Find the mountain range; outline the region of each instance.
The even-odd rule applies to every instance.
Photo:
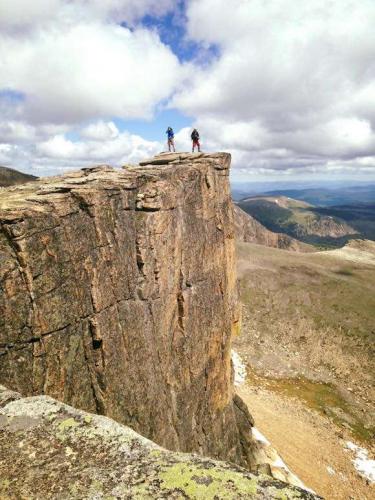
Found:
[[[304,201],[282,195],[255,195],[242,200],[236,203],[241,209],[254,218],[266,228],[271,231],[286,234],[302,242],[327,248],[344,246],[347,241],[354,238],[375,239],[375,203],[362,203],[333,206],[316,206]]]

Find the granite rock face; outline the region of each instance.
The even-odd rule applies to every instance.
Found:
[[[117,170],[106,166],[89,169],[0,191],[0,383],[27,396],[45,394],[84,410],[108,416],[171,450],[192,451],[251,467],[251,418],[238,401],[233,402],[232,371],[230,357],[230,340],[239,323],[236,283],[233,212],[228,181],[230,156],[224,153],[212,154],[162,155],[145,162],[139,167]]]
[[[244,499],[311,499],[319,498],[308,492],[263,475],[255,475],[235,465],[191,455],[167,451],[139,435],[132,430],[106,417],[90,414],[74,409],[47,396],[22,398],[17,394],[0,386],[0,497],[5,500],[24,498],[32,500],[41,499],[100,499],[109,498],[138,500],[157,499],[227,500]]]

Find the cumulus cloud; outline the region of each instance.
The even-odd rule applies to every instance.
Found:
[[[156,105],[171,94],[181,78],[181,66],[177,58],[167,47],[162,44],[156,34],[142,29],[131,31],[117,25],[96,23],[91,24],[78,24],[63,30],[50,30],[36,33],[25,39],[6,36],[0,36],[2,51],[0,58],[0,87],[15,89],[26,96],[23,104],[24,116],[31,122],[75,123],[100,116],[117,116],[125,118],[146,118],[151,116]]]
[[[259,150],[266,157],[268,151],[288,151],[289,164],[306,169],[306,158],[311,158],[311,167],[316,160],[324,164],[333,159],[344,162],[370,155],[375,149],[375,32],[373,28],[375,21],[375,5],[373,0],[354,2],[350,0],[308,0],[301,2],[290,0],[192,0],[187,8],[188,34],[194,41],[217,46],[220,55],[207,67],[199,69],[181,92],[174,97],[173,104],[197,119],[196,125],[205,131],[207,141],[224,148],[233,148],[236,157],[262,168],[276,168],[273,157],[260,163]]]
[[[87,16],[88,13],[93,16],[101,18],[105,17],[118,22],[125,21],[129,23],[132,23],[146,14],[156,16],[169,12],[176,3],[172,0],[94,0],[80,0],[74,2],[74,9],[77,10],[77,5],[81,6],[82,10],[83,16]]]
[[[117,138],[119,134],[119,130],[113,122],[105,122],[102,120],[91,124],[81,130],[80,135],[82,138],[97,141],[102,141],[109,140]]]
[[[71,141],[64,135],[57,135],[46,141],[40,143],[36,145],[36,152],[39,156],[48,158],[52,161],[64,160],[68,162],[74,167],[81,166],[88,163],[92,164],[105,163],[120,165],[129,162],[136,162],[141,159],[159,152],[161,148],[161,144],[156,141],[148,141],[137,135],[131,134],[127,131],[121,133],[117,131],[117,133],[111,137],[103,138],[99,139],[98,135],[93,134],[90,140],[85,140]],[[107,130],[111,131],[113,123],[99,123],[96,131],[105,130],[105,125],[107,125]],[[92,131],[96,130],[93,126]]]
[[[11,165],[17,165],[23,170],[31,171],[37,175],[54,173],[100,164],[109,164],[115,166],[119,166],[129,163],[136,163],[142,159],[153,155],[161,151],[163,145],[157,141],[148,141],[137,135],[124,131],[120,132],[113,122],[99,121],[88,126],[82,130],[77,140],[71,140],[65,133],[58,133],[43,140],[43,131],[37,128],[33,129],[33,136],[40,139],[36,142],[28,142],[6,143],[0,144],[0,164]]]
[[[10,120],[10,121],[3,120],[5,121],[0,122],[0,132],[1,142],[6,143],[29,141],[35,140],[36,134],[35,128],[27,123]]]
[[[0,4],[0,26],[3,30],[12,31],[16,29],[24,29],[30,26],[39,26],[40,23],[46,22],[56,15],[61,4],[60,0],[35,0],[31,1],[23,0],[3,0]]]
[[[353,172],[374,173],[375,125],[375,6],[374,0],[304,0],[189,0],[177,3],[170,0],[1,0],[0,9],[0,162],[16,165],[72,166],[86,162],[121,163],[128,156],[138,158],[159,150],[162,145],[117,129],[115,118],[151,120],[158,108],[166,104],[188,115],[201,132],[203,149],[208,150],[228,150],[233,154],[235,170],[252,174],[275,172],[288,174],[305,173]],[[180,46],[199,48],[190,64],[181,62],[171,48],[161,41],[156,28],[146,28],[140,21],[145,14],[158,16],[171,11],[178,12],[179,23],[186,21],[186,39]],[[176,134],[176,143],[184,150],[190,150],[189,129],[184,129]],[[162,30],[171,29],[167,23]],[[181,15],[182,4],[186,11]]]
[[[146,14],[157,15],[168,12],[174,3],[170,0],[76,0],[3,0],[0,4],[0,163],[23,168],[44,168],[46,172],[54,168],[72,167],[101,162],[118,164],[139,159],[159,150],[159,144],[119,130],[109,117],[127,119],[150,119],[159,103],[168,99],[185,76],[186,70],[171,49],[161,42],[156,30],[146,29],[137,21]],[[69,131],[79,135],[78,140],[70,140]]]
[[[0,7],[0,26],[5,30],[14,32],[18,31],[20,36],[23,30],[36,29],[51,23],[68,24],[85,21],[99,20],[132,23],[146,14],[157,15],[170,11],[174,4],[173,0],[59,0],[2,0]]]
[[[17,104],[12,101],[13,116],[9,116],[9,104],[6,109],[8,118],[25,120],[32,124],[50,123],[61,124],[77,124],[85,120],[113,117],[150,119],[159,103],[169,98],[181,81],[187,74],[188,68],[181,64],[171,49],[161,42],[156,30],[146,29],[136,22],[147,13],[156,15],[168,12],[174,4],[171,0],[77,0],[2,0],[0,7],[0,112],[5,106],[1,99],[1,90],[9,91],[22,97]]]

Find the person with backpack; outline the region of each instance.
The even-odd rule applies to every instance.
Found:
[[[200,145],[200,138],[199,133],[195,127],[191,134],[192,146],[192,151],[194,154],[196,146],[198,148],[198,152],[201,152]]]
[[[174,136],[174,132],[172,128],[170,127],[168,127],[166,132],[168,140],[168,148],[169,152],[171,152],[171,148],[173,148],[173,152],[175,152]]]

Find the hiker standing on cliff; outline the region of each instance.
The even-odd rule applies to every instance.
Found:
[[[192,150],[193,154],[195,151],[195,147],[199,148],[198,149],[198,152],[201,152],[200,147],[200,143],[199,139],[200,139],[199,133],[195,127],[191,134],[192,146]]]
[[[169,152],[171,152],[171,148],[173,148],[173,152],[175,152],[174,136],[174,132],[172,128],[170,127],[169,126],[166,132],[168,140],[168,148]]]

